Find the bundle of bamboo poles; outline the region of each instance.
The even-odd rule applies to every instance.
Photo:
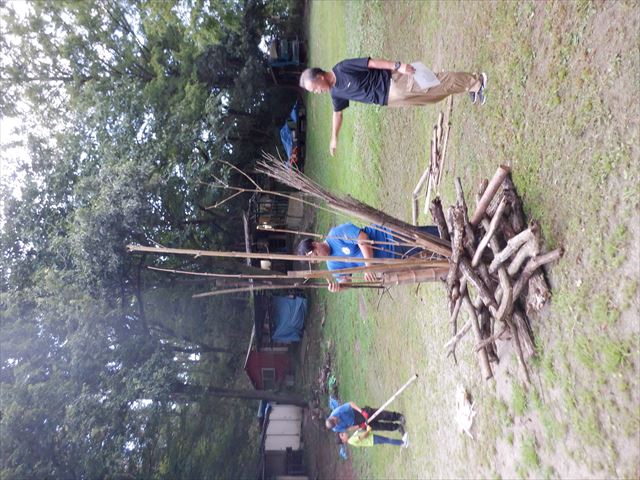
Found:
[[[317,289],[327,287],[327,279],[332,279],[336,272],[329,270],[292,270],[285,274],[267,270],[249,274],[237,274],[196,272],[148,266],[151,270],[169,273],[210,278],[217,283],[215,290],[194,294],[192,298],[201,298],[226,294],[270,290]],[[379,281],[352,281],[342,287],[346,289],[371,288],[381,289],[387,286],[411,282],[416,276],[415,271],[423,271],[417,276],[424,281],[436,279],[436,274],[448,265],[447,260],[419,257],[410,259],[382,258],[371,259],[368,266],[343,268],[340,273],[357,275],[369,272],[379,275]],[[128,251],[134,253],[148,253],[160,255],[183,255],[195,258],[211,257],[224,258],[310,261],[310,257],[287,254],[248,252],[212,251],[172,248],[158,246],[152,247],[131,244],[127,246]],[[328,257],[316,256],[312,258],[317,261],[352,262],[363,262],[361,257]],[[371,242],[375,247],[377,242]]]
[[[449,242],[421,231],[414,226],[387,214],[355,199],[348,195],[339,196],[330,192],[297,170],[289,168],[280,159],[264,152],[262,161],[258,162],[257,171],[310,196],[322,202],[329,208],[335,212],[344,214],[358,218],[364,222],[376,224],[389,229],[402,243],[412,243],[416,246],[445,257],[449,256],[451,252]]]
[[[368,258],[366,266],[340,269],[339,273],[358,276],[373,272],[377,277],[377,281],[353,281],[342,284],[344,289],[359,288],[382,289],[392,285],[440,280],[449,267],[446,259],[451,253],[449,241],[424,232],[417,228],[348,196],[339,196],[328,191],[297,170],[288,168],[280,159],[264,153],[264,160],[259,163],[258,171],[267,175],[306,194],[305,200],[288,195],[289,201],[301,201],[306,204],[340,214],[346,214],[385,229],[394,237],[391,242],[369,241],[374,249],[387,249],[397,246],[416,248],[422,253],[406,258]],[[168,273],[212,277],[220,288],[194,295],[194,299],[237,292],[248,292],[262,290],[326,288],[328,280],[332,281],[337,271],[312,269],[290,271],[285,274],[267,271],[249,274],[203,273],[153,267],[153,269]],[[186,255],[194,258],[207,257],[269,260],[316,261],[328,261],[354,263],[362,263],[362,257],[311,257],[285,254],[213,251],[128,245],[129,252],[150,253],[160,255]],[[294,232],[308,236],[316,236],[305,232]],[[243,189],[228,187],[233,192]],[[259,190],[267,194],[280,194]],[[251,182],[259,189],[257,183]]]
[[[431,192],[435,190],[437,195],[444,170],[448,142],[451,125],[451,117],[453,105],[453,97],[450,96],[448,102],[447,115],[440,111],[436,125],[433,127],[429,153],[429,162],[427,167],[421,176],[412,193],[412,221],[413,225],[418,225],[419,202],[425,183],[427,184],[426,199],[424,209],[424,214],[428,213],[430,204]]]
[[[452,239],[452,250],[446,284],[451,316],[453,336],[445,346],[446,354],[455,356],[456,345],[469,330],[473,330],[476,340],[475,348],[483,375],[487,380],[493,376],[490,360],[497,360],[496,341],[512,338],[517,357],[525,382],[530,382],[526,359],[535,353],[529,315],[540,310],[550,296],[550,290],[540,269],[544,265],[560,258],[562,250],[558,249],[545,253],[541,242],[539,225],[535,222],[526,225],[521,201],[511,180],[509,167],[500,166],[490,182],[485,179],[478,190],[476,210],[469,219],[463,190],[459,178],[456,182],[457,203],[449,208],[446,218],[439,198],[435,198],[431,205],[431,213],[443,237]],[[457,331],[457,318],[463,304],[470,317],[461,330]]]

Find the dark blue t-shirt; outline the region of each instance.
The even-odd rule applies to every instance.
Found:
[[[344,60],[332,67],[337,81],[330,91],[335,112],[341,111],[349,106],[349,100],[380,105],[387,105],[391,77],[391,71],[382,69],[371,69],[367,67],[370,57]]]
[[[353,409],[349,403],[345,403],[338,407],[333,410],[330,415],[338,418],[338,423],[332,430],[335,432],[342,432],[347,431],[348,428],[354,425],[355,419],[355,413]]]
[[[365,227],[361,229],[350,223],[346,223],[331,229],[326,240],[331,249],[330,256],[349,257],[354,257],[363,258],[362,252],[357,242],[358,236],[362,230],[373,242],[398,242],[386,228],[374,225]],[[401,258],[402,253],[397,254],[395,245],[379,244],[381,245],[373,245],[374,258]],[[337,270],[345,268],[358,267],[364,266],[364,262],[341,262],[327,261],[327,268],[330,270]]]

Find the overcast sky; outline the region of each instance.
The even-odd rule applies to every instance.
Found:
[[[16,166],[20,160],[28,161],[28,154],[25,147],[26,143],[26,138],[24,135],[16,134],[14,130],[19,130],[22,124],[19,118],[6,117],[0,116],[0,181],[3,183],[11,182],[13,185],[13,195],[20,195],[20,179],[11,180],[16,170]],[[18,15],[24,15],[28,7],[28,2],[25,0],[9,0],[5,3],[14,9]],[[4,64],[7,53],[4,50],[0,52],[0,62]],[[8,145],[19,140],[23,146],[15,146],[8,149]],[[0,7],[0,17],[6,15],[7,11],[5,7]],[[3,23],[0,18],[0,25],[4,27]],[[0,198],[0,204],[4,200]]]

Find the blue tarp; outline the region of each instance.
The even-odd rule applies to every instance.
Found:
[[[275,324],[275,331],[272,337],[273,341],[284,343],[288,343],[300,341],[301,337],[307,310],[307,299],[300,296],[292,297],[274,295],[271,299],[272,317]]]
[[[293,144],[293,135],[291,130],[288,125],[289,118],[297,124],[298,120],[298,103],[296,102],[293,107],[290,113],[290,117],[286,120],[283,126],[280,131],[280,136],[283,147],[285,149],[287,160],[291,158],[292,153],[294,145]]]
[[[286,153],[287,160],[291,158],[293,147],[293,138],[292,133],[286,121],[284,125],[280,131],[280,136],[283,147]]]

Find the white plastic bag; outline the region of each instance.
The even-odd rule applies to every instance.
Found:
[[[411,64],[415,69],[414,80],[419,86],[423,90],[434,87],[440,84],[440,82],[432,71],[425,66],[422,62],[415,62]]]

